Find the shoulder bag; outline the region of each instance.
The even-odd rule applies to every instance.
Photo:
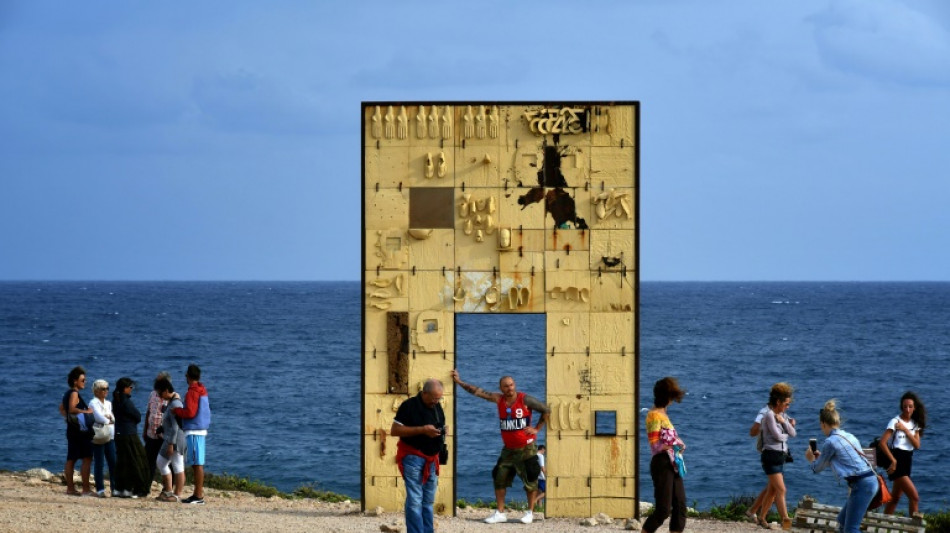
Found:
[[[884,480],[883,476],[875,471],[873,466],[861,450],[860,450],[849,440],[839,435],[839,438],[841,438],[850,444],[858,454],[868,465],[877,477],[878,485],[878,491],[869,503],[868,510],[876,509],[890,502],[891,500],[891,495]]]

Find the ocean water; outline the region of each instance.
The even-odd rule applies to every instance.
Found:
[[[60,472],[65,456],[64,428],[57,411],[69,369],[81,363],[91,379],[131,376],[140,382],[132,398],[143,409],[153,377],[159,370],[171,371],[176,387],[185,388],[184,371],[191,361],[201,365],[214,412],[209,444],[208,470],[255,478],[288,491],[305,484],[360,497],[360,284],[356,282],[209,283],[69,282],[1,282],[0,291],[0,383],[3,412],[14,423],[4,424],[7,438],[0,440],[0,469],[17,470],[40,466]],[[666,375],[676,376],[689,393],[682,403],[671,406],[670,417],[688,445],[686,490],[690,504],[703,508],[760,491],[765,482],[748,429],[775,381],[788,381],[797,388],[790,414],[797,419],[796,462],[786,466],[790,505],[806,494],[840,505],[847,488],[828,472],[812,475],[801,456],[810,436],[821,437],[816,413],[827,398],[838,398],[846,418],[845,427],[867,444],[898,411],[899,396],[908,388],[918,392],[927,406],[930,426],[914,462],[914,477],[925,510],[950,508],[950,489],[939,474],[950,459],[944,424],[950,357],[950,283],[642,283],[641,288],[640,420],[652,401],[652,382]],[[459,315],[458,320],[458,366],[464,380],[491,388],[502,374],[514,375],[520,389],[544,399],[544,315]],[[490,474],[501,443],[490,404],[458,390],[458,498],[491,500]],[[645,435],[641,435],[641,498],[652,500]]]

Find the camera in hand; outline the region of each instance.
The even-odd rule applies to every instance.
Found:
[[[448,452],[446,442],[446,436],[445,425],[436,426],[440,433],[441,441],[441,447],[439,453],[439,465],[446,465],[448,462]]]
[[[817,439],[813,438],[809,439],[809,444],[810,448],[813,453],[817,452]]]

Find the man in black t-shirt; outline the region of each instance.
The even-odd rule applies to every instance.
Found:
[[[405,483],[407,497],[405,507],[405,519],[408,533],[434,533],[434,503],[439,471],[439,454],[446,434],[445,417],[440,403],[443,393],[443,384],[437,379],[427,379],[420,394],[403,402],[398,409],[390,431],[391,435],[399,437],[396,460]]]

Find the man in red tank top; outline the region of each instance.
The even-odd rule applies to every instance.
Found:
[[[516,473],[522,480],[528,500],[528,510],[519,521],[530,524],[533,520],[533,509],[538,497],[538,478],[541,470],[537,455],[536,435],[547,423],[550,411],[546,404],[529,395],[517,392],[514,379],[510,376],[503,376],[499,382],[500,392],[488,392],[479,387],[463,382],[456,370],[452,370],[451,375],[455,383],[471,394],[496,404],[504,448],[493,471],[493,481],[497,505],[497,510],[484,522],[491,523],[507,522],[505,511],[505,498],[507,488],[511,486]],[[533,412],[541,413],[536,426],[530,425]]]

